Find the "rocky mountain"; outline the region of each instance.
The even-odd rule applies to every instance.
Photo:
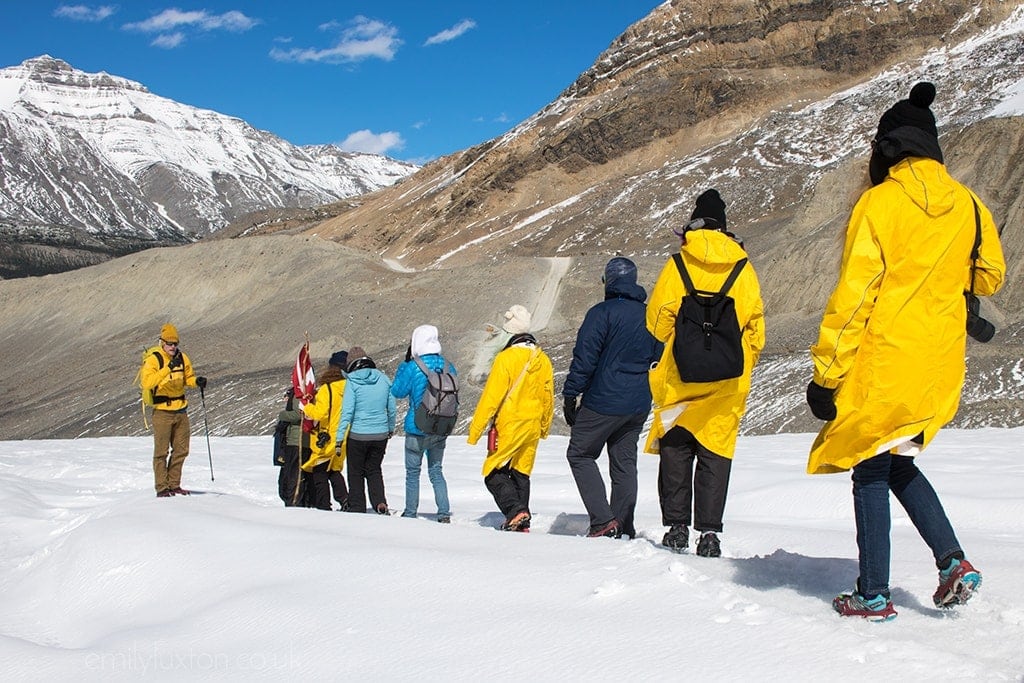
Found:
[[[314,207],[388,186],[415,171],[418,167],[377,155],[347,153],[331,145],[299,147],[233,117],[191,107],[154,95],[141,84],[104,73],[85,73],[58,59],[42,56],[0,71],[0,271],[2,277],[64,270],[154,245],[184,243],[209,234],[252,211],[286,207]]]
[[[496,322],[509,304],[522,303],[532,310],[539,339],[553,360],[560,389],[582,314],[602,296],[600,272],[609,256],[622,253],[637,260],[642,283],[649,288],[678,241],[669,229],[687,220],[696,194],[713,185],[725,196],[730,227],[743,238],[760,278],[766,306],[768,345],[756,372],[744,432],[812,431],[817,425],[802,403],[810,366],[807,350],[836,275],[845,220],[866,181],[867,147],[880,114],[921,79],[935,81],[941,143],[951,172],[978,192],[1000,222],[1009,275],[1006,288],[983,307],[1000,332],[990,344],[969,343],[968,380],[956,426],[1020,425],[1024,419],[1021,189],[1024,185],[1024,2],[771,1],[668,1],[626,31],[556,101],[500,138],[431,163],[396,186],[296,214],[264,215],[224,239],[138,253],[70,273],[0,283],[0,430],[14,438],[141,433],[142,421],[131,383],[142,349],[153,341],[163,321],[175,321],[199,370],[211,378],[205,401],[213,434],[269,433],[296,353],[308,332],[318,369],[332,351],[359,344],[393,374],[415,325],[432,321],[465,378],[466,419],[478,396],[484,323]],[[171,292],[149,286],[153,282],[174,281]],[[60,385],[59,399],[37,388]]]

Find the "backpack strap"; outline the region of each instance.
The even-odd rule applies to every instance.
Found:
[[[696,290],[684,263],[680,253],[678,252],[673,254],[673,258],[687,293],[688,294],[693,295]]]
[[[425,364],[419,356],[413,354],[412,359],[423,373],[429,378],[430,376],[430,370]]]
[[[151,354],[156,358],[158,366],[158,370],[163,368],[164,363],[162,356],[159,352],[154,350]]]
[[[683,261],[681,254],[677,252],[673,254],[673,258],[683,282],[685,288],[688,294],[693,295],[697,291]],[[730,274],[717,294],[724,294],[729,291],[748,261],[748,258],[743,258],[735,264]]]
[[[411,359],[416,363],[419,368],[429,379],[431,371],[425,364],[419,356],[413,355]],[[455,375],[455,369],[453,364],[448,360],[442,356],[442,367],[436,372],[441,373],[446,372],[446,366],[449,374]]]
[[[719,292],[719,294],[724,294],[729,291],[748,261],[746,257],[736,263],[732,271]]]

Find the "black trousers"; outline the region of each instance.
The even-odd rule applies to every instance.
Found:
[[[680,427],[672,427],[660,441],[660,458],[658,488],[664,526],[680,524],[692,526],[697,530],[721,532],[723,528],[723,518],[731,469],[731,459],[720,456],[704,448],[690,432]],[[691,518],[691,504],[694,512]]]
[[[366,513],[366,498],[364,493],[368,491],[370,506],[375,509],[381,504],[387,506],[382,471],[382,462],[386,451],[387,439],[367,441],[353,439],[350,434],[347,443],[347,468],[349,483],[348,512]]]
[[[635,537],[634,514],[637,498],[637,446],[640,433],[647,415],[604,415],[581,406],[573,426],[567,451],[567,459],[582,500],[588,512],[591,527],[601,526],[617,518],[624,534]],[[611,494],[609,503],[603,478],[596,461],[607,445]]]
[[[312,506],[307,500],[308,493],[308,476],[299,469],[301,464],[310,454],[309,449],[305,449],[300,459],[299,446],[284,446],[285,461],[280,468],[279,472],[278,483],[279,496],[286,506],[293,506],[308,507]]]
[[[485,485],[492,495],[499,509],[505,516],[507,520],[520,512],[529,511],[530,486],[530,477],[506,465],[493,471],[484,479]]]

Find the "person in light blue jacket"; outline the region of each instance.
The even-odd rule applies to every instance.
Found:
[[[396,402],[390,391],[391,383],[361,347],[353,347],[348,352],[349,363],[347,371],[348,378],[343,395],[342,408],[337,434],[346,441],[349,487],[348,512],[366,513],[366,499],[364,494],[367,490],[371,507],[379,514],[388,514],[382,470],[382,464],[388,440],[394,431],[396,420]]]
[[[437,522],[450,523],[451,514],[446,481],[443,474],[442,465],[447,435],[425,433],[415,425],[415,412],[428,385],[427,375],[420,369],[413,357],[418,356],[425,366],[432,371],[449,370],[453,376],[457,374],[454,366],[441,355],[442,348],[438,338],[438,329],[432,325],[421,325],[413,330],[407,359],[397,370],[391,392],[396,399],[409,398],[409,408],[404,420],[405,440],[406,494],[403,517],[416,518],[419,501],[420,476],[424,454],[427,460],[428,477],[432,485],[437,509]]]

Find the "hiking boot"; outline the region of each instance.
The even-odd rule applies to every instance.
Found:
[[[721,556],[721,552],[720,541],[715,532],[708,531],[702,533],[697,544],[696,553],[699,556],[712,558]]]
[[[436,518],[438,523],[446,524],[450,524],[451,522],[451,517],[447,515],[440,515]]]
[[[506,520],[502,527],[503,530],[512,531],[519,531],[523,529],[528,529],[531,516],[529,512],[524,510],[516,513]]]
[[[156,497],[172,497],[173,493],[169,490],[164,489],[166,490],[161,490],[157,492],[156,493]]]
[[[982,582],[982,577],[966,559],[954,559],[946,569],[939,571],[939,585],[933,596],[933,601],[936,607],[945,608],[951,608],[959,604],[965,604],[973,595]]]
[[[886,596],[881,594],[869,599],[857,592],[839,594],[833,600],[833,609],[841,616],[852,616],[861,617],[869,621],[889,621],[896,618],[897,614],[890,599]]]
[[[621,536],[621,529],[618,520],[614,519],[602,525],[591,526],[586,537],[591,538],[601,537],[618,538]]]
[[[377,514],[384,515],[389,515],[389,510],[386,503],[379,503],[375,509]]]
[[[664,536],[662,542],[663,546],[675,552],[681,553],[688,548],[688,528],[686,525],[679,524],[671,526],[669,530]]]
[[[179,495],[186,496],[191,495],[191,492],[180,487],[169,489],[169,494],[174,495]]]

